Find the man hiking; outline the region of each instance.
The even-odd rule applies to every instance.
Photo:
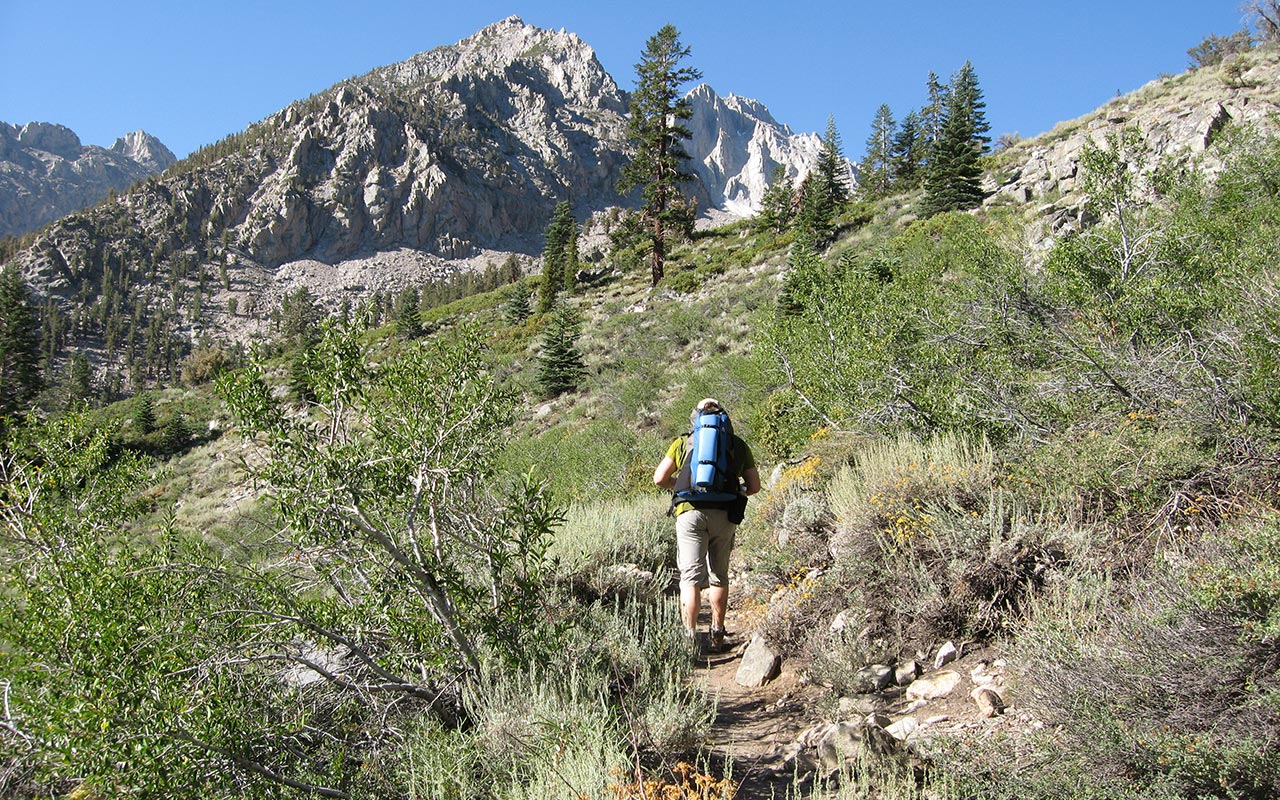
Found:
[[[728,566],[737,526],[745,509],[746,497],[760,491],[760,481],[753,454],[744,441],[732,432],[727,413],[716,399],[708,398],[699,402],[691,415],[691,435],[674,440],[654,473],[653,480],[657,486],[674,491],[673,510],[676,520],[682,620],[696,647],[702,591],[706,589],[711,615],[709,650],[720,653],[724,649],[726,612],[728,605]]]

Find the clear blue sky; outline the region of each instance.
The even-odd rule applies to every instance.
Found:
[[[539,27],[572,30],[594,47],[600,60],[625,90],[633,88],[635,64],[647,38],[666,22],[676,25],[706,81],[722,94],[735,93],[760,100],[796,131],[822,131],[833,113],[848,157],[859,158],[879,104],[888,102],[897,118],[922,104],[929,70],[946,79],[967,60],[973,61],[985,97],[992,134],[1035,135],[1161,75],[1187,68],[1186,50],[1210,34],[1227,35],[1242,27],[1240,0],[1026,0],[975,4],[944,0],[901,3],[824,0],[762,0],[614,2],[607,0],[529,0],[523,4],[485,0],[350,0],[186,2],[182,0],[0,0],[0,121],[21,124],[35,120],[67,124],[88,144],[109,145],[117,136],[141,128],[157,136],[180,157],[343,79],[459,39],[512,13]]]

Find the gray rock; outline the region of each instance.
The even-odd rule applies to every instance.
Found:
[[[885,665],[874,664],[866,666],[859,670],[855,677],[855,684],[863,693],[880,692],[892,685],[894,681],[894,668]]]
[[[34,122],[20,128],[0,122],[0,235],[17,235],[34,230],[57,218],[100,202],[112,191],[124,191],[130,186],[162,171],[174,161],[172,154],[157,140],[140,131],[129,135],[133,145],[108,150],[97,146],[83,146],[76,133],[62,125]]]
[[[985,718],[991,718],[1004,712],[1005,702],[999,693],[990,687],[978,687],[970,695],[978,707],[980,714]]]
[[[816,739],[814,747],[817,760],[823,770],[828,772],[840,769],[847,761],[860,762],[897,753],[900,746],[894,736],[878,725],[859,723],[840,722],[827,726]]]
[[[910,699],[932,700],[946,697],[953,693],[962,680],[962,675],[952,670],[944,670],[923,677],[916,680],[906,688],[906,696]]]
[[[864,716],[875,712],[877,708],[876,699],[862,695],[852,697],[848,696],[841,697],[838,704],[840,718],[848,718]]]
[[[917,661],[912,660],[902,663],[897,666],[894,673],[894,683],[898,686],[906,686],[910,684],[923,674],[923,666]]]
[[[910,739],[920,726],[918,721],[913,717],[907,716],[885,727],[886,732],[899,741],[905,741]]]
[[[941,646],[935,657],[934,662],[935,669],[940,668],[945,665],[958,658],[960,654],[959,648],[952,642],[948,642]]]
[[[821,148],[821,138],[815,133],[795,134],[786,126],[776,121],[765,106],[756,100],[730,95],[721,98],[708,84],[701,84],[688,93],[692,115],[687,125],[692,135],[687,147],[693,171],[700,178],[703,190],[699,206],[721,209],[735,216],[750,216],[759,210],[761,200],[771,178],[775,165],[781,165],[797,185],[815,165]],[[850,186],[856,185],[856,168],[846,160],[843,165],[845,178]]]
[[[738,684],[747,687],[758,687],[776,678],[780,671],[781,659],[768,645],[760,633],[755,633],[743,654],[735,679]]]

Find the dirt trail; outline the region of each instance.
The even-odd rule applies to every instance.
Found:
[[[731,763],[732,778],[740,783],[737,799],[746,800],[783,796],[792,776],[784,760],[787,750],[803,731],[820,721],[815,705],[822,692],[821,688],[802,683],[793,666],[783,662],[781,675],[761,687],[743,687],[735,681],[743,651],[751,638],[751,631],[743,626],[737,614],[731,609],[726,619],[728,634],[725,653],[711,655],[694,671],[694,681],[708,690],[717,702],[717,717],[711,733],[712,758],[715,762]]]
[[[749,624],[731,609],[726,620],[729,646],[723,654],[712,655],[694,670],[694,681],[708,690],[717,700],[717,716],[710,737],[712,760],[740,784],[737,800],[763,800],[786,797],[796,778],[793,765],[787,761],[802,733],[824,721],[823,711],[828,692],[820,686],[801,681],[798,670],[804,665],[783,660],[781,675],[761,687],[742,687],[735,680],[742,656],[752,634]],[[971,695],[979,686],[995,689],[1004,696],[1004,665],[993,648],[968,648],[960,658],[928,673],[953,672],[958,675],[954,690],[935,699],[911,701],[900,687],[864,697],[893,720],[910,717],[919,727],[911,737],[991,736],[998,732],[1026,734],[1042,726],[1029,712],[1009,706],[994,716],[983,713]]]

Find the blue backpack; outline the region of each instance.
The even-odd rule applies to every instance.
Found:
[[[740,497],[738,470],[734,452],[732,425],[727,414],[721,411],[697,415],[685,446],[685,457],[674,488],[673,505],[686,502],[700,508],[725,508]]]

